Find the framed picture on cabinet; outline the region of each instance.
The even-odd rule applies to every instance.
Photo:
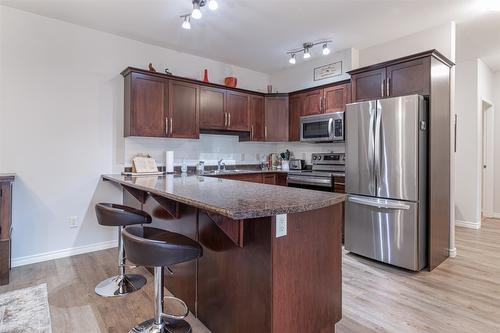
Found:
[[[340,75],[342,75],[342,61],[340,61],[315,68],[314,69],[314,78],[313,76],[314,81],[316,81]]]

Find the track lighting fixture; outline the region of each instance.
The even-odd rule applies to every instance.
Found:
[[[311,43],[312,42],[304,43],[303,42],[302,48],[293,50],[286,52],[290,55],[289,62],[291,64],[295,64],[296,62],[296,57],[295,57],[297,53],[303,52],[303,59],[307,59],[311,58],[311,50],[314,46],[322,44],[322,54],[326,56],[327,55],[331,52],[329,48],[328,47],[328,43],[329,43],[333,42],[330,40],[322,40],[322,41]]]
[[[192,0],[192,4],[193,8],[191,13],[182,15],[179,17],[183,20],[182,23],[182,28],[187,29],[187,30],[191,29],[191,21],[190,23],[191,18],[198,20],[202,18],[203,14],[202,13],[201,8],[207,5],[211,11],[214,11],[218,9],[218,2],[215,0]]]

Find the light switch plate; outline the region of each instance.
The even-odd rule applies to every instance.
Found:
[[[280,215],[276,215],[276,238],[282,237],[287,235],[287,214],[278,214]]]

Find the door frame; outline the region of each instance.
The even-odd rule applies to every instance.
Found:
[[[494,104],[487,100],[483,99],[481,100],[480,125],[480,155],[479,163],[481,191],[481,214],[483,218],[493,217],[494,183]],[[486,169],[482,166],[487,165]]]

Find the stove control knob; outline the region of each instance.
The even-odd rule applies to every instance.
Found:
[[[321,156],[318,156],[317,159],[320,160],[321,160]]]
[[[317,159],[317,156],[313,155],[312,159],[313,157],[313,160],[315,160]]]

